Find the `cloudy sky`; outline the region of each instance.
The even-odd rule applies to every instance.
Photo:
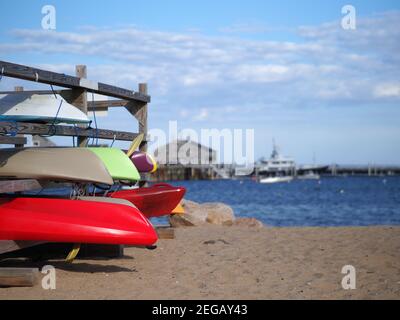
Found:
[[[177,121],[179,129],[192,128],[199,132],[203,128],[255,129],[255,158],[270,154],[274,137],[284,154],[292,156],[300,163],[312,162],[314,153],[318,163],[341,163],[364,164],[369,163],[400,164],[400,1],[263,1],[179,1],[175,0],[165,1],[30,1],[14,0],[1,3],[0,38],[0,59],[72,74],[76,64],[87,64],[89,79],[136,89],[138,82],[147,82],[152,99],[149,114],[149,127],[167,130],[169,120]],[[110,112],[108,117],[98,119],[102,128],[136,131],[136,124],[122,108]],[[50,3],[56,7],[56,31],[41,29],[42,6]],[[356,30],[342,29],[342,7],[350,3],[356,10]],[[12,89],[14,85],[22,84],[28,89],[35,86],[4,77],[0,83],[0,90]]]

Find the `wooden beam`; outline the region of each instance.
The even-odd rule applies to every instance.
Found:
[[[18,133],[27,134],[39,135],[62,136],[71,136],[86,137],[90,138],[97,137],[100,139],[114,140],[131,141],[138,136],[138,133],[133,133],[129,132],[108,130],[104,129],[82,128],[72,126],[62,125],[58,125],[54,126],[45,124],[30,123],[22,122],[4,122],[0,121],[0,132],[4,134]]]
[[[17,93],[22,92],[24,91],[24,88],[21,86],[15,86],[14,88],[14,92],[19,92]]]
[[[148,127],[147,119],[148,115],[148,108],[147,104],[146,104],[141,107],[139,112],[137,112],[137,118],[139,121],[139,133],[143,133],[147,137]],[[145,95],[147,95],[148,88],[146,83],[140,83],[139,86],[139,92]],[[147,152],[147,141],[143,140],[140,146],[140,151],[145,152]]]
[[[175,229],[169,226],[156,226],[155,229],[157,233],[159,239],[174,239],[175,237]]]
[[[38,281],[39,272],[38,268],[8,268],[0,267],[0,287],[32,287],[36,285]]]
[[[69,102],[78,108],[85,114],[87,114],[88,110],[87,101],[87,90],[85,89],[79,89],[77,88],[72,90],[72,96],[74,96],[74,98]],[[87,78],[87,69],[85,65],[77,65],[76,68],[76,76],[80,78],[81,80]],[[86,137],[79,136],[78,139],[78,146],[81,147],[86,147],[88,143],[88,138]],[[79,125],[77,126],[81,128],[85,126],[83,125]]]
[[[0,240],[0,254],[5,254],[3,253],[11,252],[30,247],[38,245],[43,243],[45,242],[31,241],[22,241],[4,240]]]
[[[24,91],[24,88],[21,86],[15,86],[14,89],[15,92],[19,93]],[[26,145],[26,140],[25,138],[25,142],[21,144],[22,143],[15,143],[14,146],[17,147],[23,147],[25,143]],[[24,135],[18,135],[15,137],[24,137]]]
[[[88,101],[88,111],[93,111],[94,108],[97,111],[99,109],[101,109],[113,107],[126,107],[129,103],[129,101],[127,100],[102,100],[98,101],[94,101],[94,104],[92,101]]]
[[[85,89],[89,92],[91,92],[122,99],[126,99],[131,101],[146,102],[144,103],[150,102],[150,96],[137,92],[106,84],[86,80],[82,80],[78,77],[63,74],[30,67],[28,66],[16,64],[0,60],[0,75],[37,82],[59,86],[74,89]]]
[[[94,109],[97,111],[102,110],[106,110],[111,107],[125,107],[129,104],[132,106],[137,106],[138,109],[144,104],[130,101],[125,99],[114,99],[112,100],[100,100],[92,102],[93,101],[87,101],[88,111],[93,111]],[[77,94],[73,95],[73,89],[71,90],[54,90],[54,92],[50,90],[34,90],[24,91],[25,94],[31,95],[35,94],[42,95],[48,95],[59,94],[69,103],[75,99]],[[0,94],[15,94],[15,91],[0,91]]]
[[[0,193],[17,192],[27,191],[30,190],[41,189],[42,187],[40,183],[37,180],[33,179],[24,179],[22,180],[0,180]]]
[[[23,145],[27,143],[27,139],[25,137],[21,136],[22,137],[14,136],[16,137],[8,136],[0,136],[0,144],[8,144],[19,145]]]

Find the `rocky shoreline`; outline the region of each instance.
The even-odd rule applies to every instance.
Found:
[[[183,200],[182,203],[185,213],[181,214],[172,215],[169,217],[169,221],[172,227],[204,226],[207,225],[236,226],[261,228],[264,226],[262,222],[254,218],[236,218],[233,209],[229,206],[223,203],[215,202],[217,203],[201,203],[203,204],[188,200]]]

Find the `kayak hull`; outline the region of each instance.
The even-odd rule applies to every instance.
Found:
[[[150,187],[127,190],[119,190],[107,195],[113,198],[125,199],[133,203],[147,218],[161,216],[171,214],[174,209],[175,209],[182,199],[186,191],[185,187],[175,187],[168,184],[156,184]]]
[[[5,148],[0,150],[0,178],[31,179],[61,181],[88,182],[111,185],[113,184],[113,180],[101,159],[92,152],[84,148],[48,147],[50,148]]]
[[[140,180],[140,175],[135,166],[130,160],[128,156],[124,152],[117,148],[90,147],[91,148],[86,148],[95,154],[102,160],[104,164],[111,176],[115,180],[119,180],[136,181]]]
[[[90,120],[85,113],[74,106],[68,103],[58,94],[34,94],[27,92],[14,92],[16,93],[0,94],[0,121],[18,121],[22,122],[27,121],[31,122],[59,124],[60,123],[80,123],[89,124]]]
[[[147,246],[152,245],[157,241],[157,234],[150,223],[137,209],[128,206],[109,203],[78,200],[51,199],[45,198],[19,198],[0,198],[0,240],[14,240],[81,243],[114,244],[139,245]]]

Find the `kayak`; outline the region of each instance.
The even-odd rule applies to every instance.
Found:
[[[157,170],[157,166],[156,162],[153,157],[149,154],[145,153],[146,152],[134,151],[130,157],[131,160],[139,172],[148,173],[153,173]]]
[[[19,197],[15,198],[0,198],[0,240],[13,240],[36,241],[59,242],[136,245],[149,246],[154,244],[157,240],[157,235],[151,224],[137,209],[128,206],[109,203],[78,200],[50,199],[46,198],[30,198]]]
[[[10,148],[0,149],[0,178],[32,179],[58,181],[88,182],[112,185],[113,180],[102,160],[92,152],[84,148],[62,148],[57,147],[39,148]]]
[[[81,200],[99,202],[103,202],[117,204],[122,205],[126,205],[137,209],[130,201],[123,199],[113,198],[101,196],[79,196],[78,199]]]
[[[109,197],[114,198],[125,199],[133,203],[147,218],[171,214],[174,209],[175,209],[182,199],[186,191],[185,187],[176,187],[163,183],[161,184],[156,184],[150,187],[139,188],[128,190],[119,190],[108,194]]]
[[[115,180],[137,181],[140,180],[140,175],[134,164],[130,160],[128,156],[122,151],[120,149],[114,148],[90,147],[91,148],[86,148],[98,156],[103,162],[111,176]]]
[[[67,102],[58,94],[34,94],[27,92],[14,92],[16,93],[0,94],[0,121],[17,121],[22,122],[26,121],[33,122],[58,124],[59,123],[82,123],[89,124],[90,120],[87,115],[77,108]]]

